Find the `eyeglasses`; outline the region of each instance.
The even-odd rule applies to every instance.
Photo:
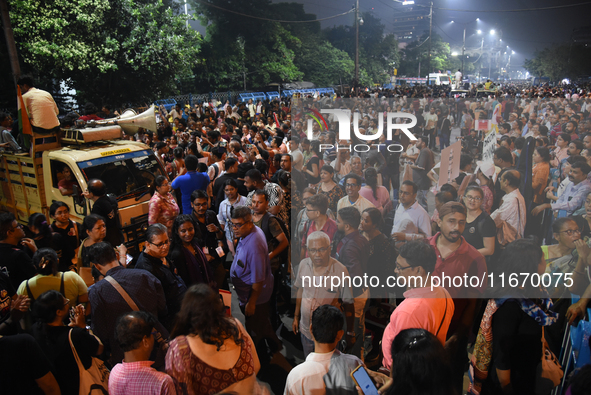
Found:
[[[323,253],[327,252],[329,249],[329,247],[322,247],[324,248],[313,249],[309,249],[307,250],[310,255],[312,254]]]
[[[312,209],[306,208],[306,212],[317,212],[320,211],[316,209]]]
[[[565,233],[569,236],[572,236],[574,234],[581,234],[581,231],[578,229],[569,229],[567,230],[558,232],[561,233]]]
[[[469,201],[477,201],[477,202],[482,200],[482,198],[480,197],[468,196],[464,196],[465,199]]]
[[[11,229],[15,230],[21,228],[22,230],[23,226],[23,225],[19,223],[18,222],[16,226]]]
[[[238,229],[240,228],[246,224],[246,222],[240,223],[233,223],[233,221],[231,225],[233,229]]]
[[[66,298],[65,297],[65,301],[63,305],[64,307],[70,304],[70,299]]]
[[[395,267],[395,269],[399,271],[399,272],[407,269],[412,268],[412,266],[401,267],[399,264],[396,264]]]
[[[148,243],[153,245],[158,248],[161,248],[167,245],[169,245],[170,241],[171,240],[166,240],[158,244],[153,243],[148,241]]]

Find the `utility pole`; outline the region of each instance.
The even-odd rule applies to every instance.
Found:
[[[355,92],[358,93],[359,77],[359,0],[356,0],[355,15]]]
[[[431,67],[430,63],[431,57],[431,49],[432,33],[432,29],[433,9],[433,4],[434,3],[430,2],[430,11],[429,16],[430,22],[429,39],[427,63],[427,69],[428,73],[427,80],[427,86],[429,86],[430,82],[430,76],[429,78]]]
[[[4,33],[6,40],[7,47],[14,81],[16,88],[16,83],[21,74],[17,51],[15,43],[9,15],[7,0],[0,0],[0,10],[1,18],[4,29]]]
[[[478,83],[481,83],[481,75],[482,63],[483,45],[484,41],[484,37],[483,37],[481,42],[480,55],[479,70]]]
[[[465,51],[466,33],[466,24],[464,24],[463,37],[462,56],[461,67],[462,79],[464,75],[464,65]]]

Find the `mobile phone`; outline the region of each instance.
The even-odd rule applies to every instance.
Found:
[[[246,144],[247,149],[252,149],[253,147],[253,145],[251,144]]]
[[[351,376],[357,385],[362,391],[364,395],[378,395],[378,390],[364,367],[360,364],[352,373],[351,371]]]

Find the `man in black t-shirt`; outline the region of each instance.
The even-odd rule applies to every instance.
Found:
[[[97,179],[93,179],[89,181],[87,191],[82,195],[94,202],[94,203],[90,213],[102,216],[105,220],[107,234],[104,241],[108,242],[114,247],[121,245],[124,241],[124,239],[119,218],[116,199],[107,196],[105,183],[101,180]]]
[[[12,213],[2,213],[0,216],[0,255],[2,258],[0,261],[0,268],[5,274],[9,276],[12,287],[17,289],[21,282],[27,280],[36,274],[36,270],[32,262],[31,257],[37,248],[33,240],[26,238],[23,228],[17,221],[15,217]]]

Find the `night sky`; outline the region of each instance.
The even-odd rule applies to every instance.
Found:
[[[522,66],[524,59],[533,57],[534,50],[549,46],[553,43],[569,43],[573,28],[590,26],[591,3],[584,0],[562,0],[558,1],[546,0],[433,0],[434,11],[433,28],[446,41],[461,48],[464,23],[468,23],[466,38],[466,47],[480,47],[481,36],[476,36],[476,29],[481,29],[485,36],[485,47],[492,44],[493,37],[488,34],[492,28],[496,30],[496,40],[502,34],[503,45],[508,45],[515,53],[510,63]],[[387,33],[393,32],[394,28],[392,21],[399,13],[398,9],[403,6],[390,0],[360,0],[360,8],[362,12],[371,12],[383,22]],[[348,11],[356,1],[330,0],[300,0],[295,2],[304,4],[306,12],[316,14],[319,19]],[[352,25],[354,18],[352,13],[347,15],[322,22],[323,28],[335,25]],[[495,10],[511,10],[559,6],[584,3],[580,6],[550,10],[519,12],[489,12]],[[416,0],[416,5],[428,5],[428,0]],[[473,12],[457,11],[453,10],[482,10]],[[476,18],[480,18],[480,22],[472,23]],[[454,24],[449,23],[453,20]]]

